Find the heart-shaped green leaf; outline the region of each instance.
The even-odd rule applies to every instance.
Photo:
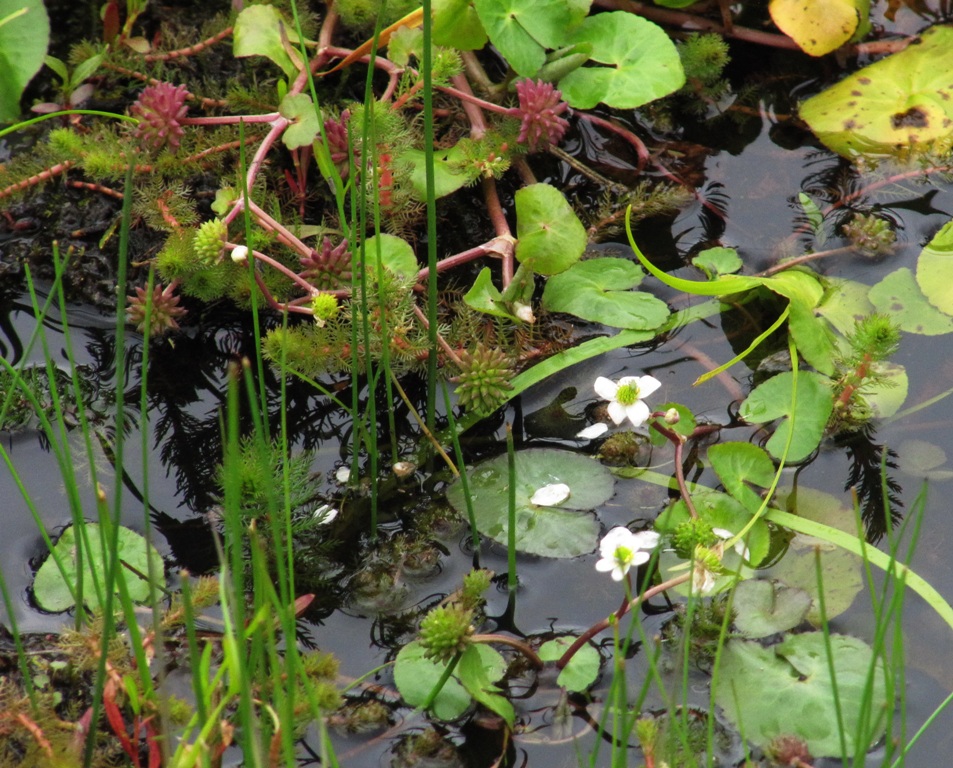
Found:
[[[598,651],[588,643],[578,649],[557,677],[557,683],[570,691],[577,692],[584,692],[597,678],[601,663],[601,658]],[[546,661],[556,661],[566,652],[575,640],[575,637],[558,637],[541,645],[538,652],[541,660]]]
[[[164,586],[164,564],[157,550],[139,534],[121,526],[117,533],[117,547],[116,556],[130,568],[119,566],[117,577],[125,580],[130,598],[138,603],[148,600],[150,595],[150,585],[140,574],[153,573],[158,581],[157,588]],[[38,605],[46,611],[59,612],[73,608],[75,604],[70,589],[54,559],[50,555],[37,570],[33,586],[34,595]],[[83,602],[92,609],[101,606],[94,584],[94,577],[102,590],[107,567],[101,547],[99,525],[88,522],[85,526],[86,539],[90,544],[90,549],[83,548]],[[74,527],[70,526],[61,535],[54,548],[63,565],[67,581],[75,590],[78,584],[77,555],[78,546]]]
[[[765,446],[770,454],[776,458],[781,459],[793,424],[793,434],[789,451],[786,456],[786,461],[795,462],[805,459],[818,447],[833,408],[830,380],[820,374],[807,371],[799,371],[797,386],[795,408],[792,412],[793,375],[790,371],[777,375],[755,388],[741,406],[739,413],[743,419],[752,423],[765,423],[778,419],[783,419]]]
[[[578,261],[585,249],[587,240],[585,229],[562,193],[548,184],[533,184],[519,190],[515,195],[518,240],[515,251],[516,258],[538,274],[553,275],[565,270]]]
[[[557,48],[563,45],[568,32],[578,25],[586,16],[590,4],[589,0],[474,0],[476,11],[489,38],[516,72],[525,77],[534,77],[546,60],[546,48]]]
[[[834,634],[826,638],[821,631],[789,636],[781,643],[767,648],[754,641],[731,640],[725,648],[715,690],[715,701],[730,720],[742,729],[747,739],[759,746],[765,746],[778,736],[796,736],[804,739],[812,756],[840,756],[843,737],[849,756],[855,753],[855,735],[860,728],[868,736],[868,726],[861,726],[861,717],[876,718],[876,714],[893,703],[887,701],[883,671],[869,646],[857,638]],[[873,738],[883,731],[885,719],[880,717]]]
[[[953,27],[944,25],[931,28],[922,35],[920,41],[843,79],[838,83],[804,102],[800,109],[800,115],[825,145],[837,153],[850,157],[859,154],[890,155],[914,146],[920,151],[935,143],[938,149],[948,148],[953,140],[953,80],[949,77],[953,67]]]
[[[471,0],[433,0],[433,44],[450,47],[460,50],[479,50],[487,43],[487,35]]]
[[[292,42],[297,42],[297,36],[294,31],[294,25],[289,25],[280,12],[272,5],[261,4],[247,6],[238,14],[233,31],[233,55],[238,58],[256,55],[264,56],[280,67],[288,78],[292,78],[297,74],[298,70],[288,53],[283,43],[283,35]]]
[[[472,308],[488,314],[509,319],[515,322],[522,322],[508,310],[502,295],[493,283],[490,267],[484,267],[478,275],[472,287],[463,297],[465,303]]]
[[[295,149],[305,146],[310,146],[320,132],[321,126],[319,117],[311,98],[305,94],[289,94],[282,99],[279,109],[281,115],[292,122],[282,135],[282,142],[290,149]]]
[[[726,442],[711,446],[708,450],[708,456],[713,468],[727,491],[753,514],[757,512],[761,505],[761,496],[749,484],[765,488],[771,487],[774,479],[775,471],[773,462],[763,449],[750,443],[734,442]]]
[[[590,43],[593,47],[592,60],[608,66],[578,68],[560,80],[558,84],[564,99],[572,106],[579,109],[589,109],[600,103],[620,109],[632,109],[672,93],[684,85],[685,77],[680,58],[674,44],[665,32],[654,23],[629,13],[618,11],[588,16],[567,42],[576,43]]]
[[[543,307],[551,311],[572,314],[585,320],[619,328],[645,330],[657,328],[668,318],[669,311],[665,303],[650,294],[631,290],[641,283],[645,272],[633,262],[619,258],[599,258],[579,262],[548,280],[542,298]]]
[[[582,511],[592,509],[603,503],[613,494],[614,479],[608,469],[589,457],[571,452],[551,449],[530,449],[516,453],[516,546],[519,551],[546,557],[567,558],[589,553],[596,549],[599,526],[594,517]],[[469,471],[469,488],[477,526],[481,533],[505,545],[507,541],[508,517],[508,464],[506,454],[480,463]],[[546,485],[565,483],[570,489],[570,496],[558,506],[537,506],[530,501],[535,492]],[[465,511],[466,505],[462,485],[459,480],[448,489],[447,499],[456,510]]]
[[[376,276],[376,266],[379,259],[384,268],[395,275],[407,278],[415,277],[418,270],[418,263],[412,247],[403,239],[389,234],[381,233],[369,239],[366,245],[366,250],[368,265],[368,277],[373,280]]]

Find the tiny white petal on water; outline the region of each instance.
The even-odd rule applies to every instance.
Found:
[[[557,505],[569,498],[571,491],[568,485],[560,483],[549,484],[538,489],[531,498],[530,502],[535,505],[548,507]]]
[[[578,439],[592,440],[599,437],[607,432],[609,428],[608,425],[603,422],[597,422],[575,434]]]

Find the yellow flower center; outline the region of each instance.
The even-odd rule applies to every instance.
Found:
[[[624,566],[629,564],[632,561],[634,553],[628,547],[622,546],[618,546],[615,551],[615,558],[617,563]]]
[[[620,386],[616,393],[616,401],[625,406],[631,405],[637,402],[639,398],[639,390],[637,386],[626,384]]]

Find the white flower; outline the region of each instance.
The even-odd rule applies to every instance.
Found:
[[[351,472],[350,467],[342,466],[337,469],[335,473],[335,477],[338,483],[343,484],[347,484],[350,478]]]
[[[604,377],[598,377],[594,384],[595,391],[602,398],[609,401],[608,412],[614,423],[618,425],[628,418],[633,426],[637,427],[644,423],[649,417],[651,412],[642,399],[655,392],[662,384],[650,375],[638,377],[629,376],[620,378],[618,383]]]
[[[609,429],[608,425],[603,422],[597,422],[582,430],[576,434],[576,438],[590,440],[597,438],[604,434]]]
[[[561,483],[555,484],[549,484],[536,490],[530,500],[531,504],[538,506],[550,507],[558,505],[570,497],[570,489],[568,485]]]
[[[231,252],[231,259],[236,263],[243,263],[247,262],[248,250],[247,246],[240,245],[233,248]]]
[[[621,581],[631,567],[643,564],[649,560],[651,551],[657,546],[660,538],[659,534],[653,531],[646,531],[634,533],[627,528],[619,526],[610,530],[600,542],[600,559],[595,566],[598,572],[610,572],[613,580]]]
[[[313,511],[312,515],[317,525],[326,525],[332,522],[338,515],[338,510],[330,505],[326,504],[322,504]]]
[[[739,540],[734,545],[734,551],[744,559],[747,560],[751,557],[748,549],[745,545],[743,541]],[[712,532],[721,539],[726,542],[736,536],[731,531],[721,528],[713,528]],[[723,544],[717,545],[723,548]]]
[[[717,574],[706,566],[705,562],[701,560],[696,560],[692,573],[692,591],[697,594],[702,595],[707,595],[713,590]]]

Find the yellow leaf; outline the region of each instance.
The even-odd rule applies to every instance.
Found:
[[[771,0],[769,8],[772,19],[779,29],[794,40],[801,49],[812,56],[821,56],[835,50],[851,39],[860,22],[860,15],[855,0]]]

